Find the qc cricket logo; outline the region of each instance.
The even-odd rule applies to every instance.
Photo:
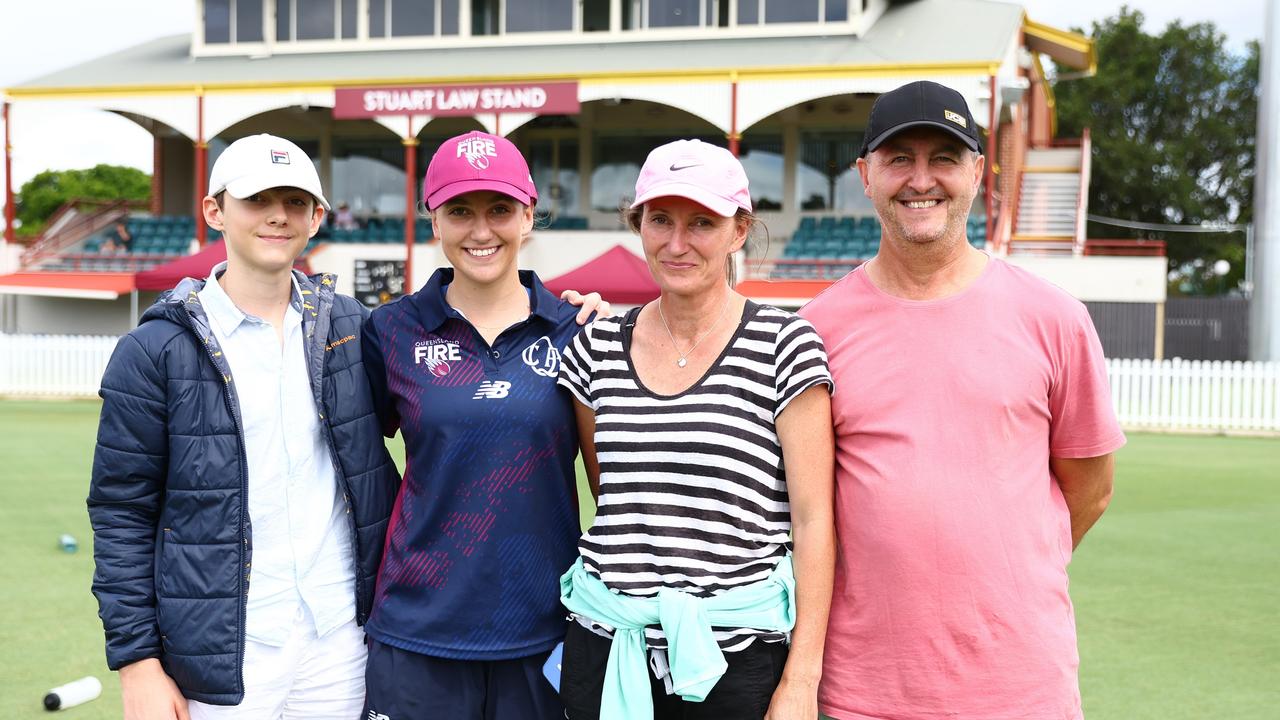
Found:
[[[437,377],[445,377],[450,373],[451,369],[450,363],[462,361],[458,341],[437,338],[428,339],[416,342],[414,348],[414,365],[425,365],[430,373]]]
[[[545,377],[557,377],[562,355],[547,336],[542,336],[523,351],[522,356],[523,362],[537,375]]]
[[[512,384],[506,381],[483,381],[478,387],[472,399],[474,400],[483,399],[502,399],[507,397]]]
[[[477,170],[486,170],[490,164],[489,158],[497,158],[496,145],[494,140],[477,137],[472,137],[459,142],[457,146],[457,157],[465,157],[470,165]]]

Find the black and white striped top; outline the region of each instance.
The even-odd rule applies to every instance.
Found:
[[[595,522],[578,543],[585,569],[621,594],[650,597],[666,586],[703,598],[766,578],[789,549],[791,524],[786,479],[775,421],[792,399],[816,383],[832,384],[823,343],[809,323],[793,314],[748,301],[735,334],[703,377],[685,392],[668,396],[655,394],[641,383],[630,360],[630,343],[637,309],[622,317],[598,319],[585,328],[564,352],[558,382],[595,411],[595,444],[600,466],[600,494]],[[757,636],[781,640],[781,634],[745,629],[716,629],[717,640],[725,651],[743,649]],[[648,629],[648,646],[664,650],[666,643],[660,629]]]

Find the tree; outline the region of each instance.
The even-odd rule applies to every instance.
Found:
[[[1060,133],[1071,137],[1090,127],[1093,150],[1089,206],[1092,214],[1148,223],[1191,224],[1244,224],[1251,223],[1260,58],[1258,42],[1250,43],[1242,54],[1232,52],[1212,22],[1183,26],[1176,21],[1154,36],[1143,31],[1144,14],[1124,5],[1116,16],[1092,24],[1099,59],[1096,76],[1057,82],[1054,86]],[[1166,240],[1171,271],[1179,277],[1170,285],[1173,292],[1209,293],[1236,286],[1243,277],[1245,250],[1244,233],[1188,234],[1131,230],[1090,222],[1089,237],[1146,237]],[[1226,278],[1215,277],[1209,269],[1220,259],[1232,265]]]
[[[150,175],[134,168],[102,164],[86,170],[50,170],[39,173],[21,187],[16,198],[16,214],[21,223],[17,230],[20,235],[34,235],[39,233],[50,216],[67,201],[77,199],[147,201],[151,191]]]

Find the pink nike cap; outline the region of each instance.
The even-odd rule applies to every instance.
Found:
[[[654,149],[648,156],[641,170],[635,186],[636,197],[631,207],[637,207],[655,198],[673,196],[686,198],[702,205],[723,217],[732,217],[740,208],[751,212],[752,205],[746,173],[740,161],[724,148],[697,140],[676,140]]]
[[[515,145],[505,138],[478,131],[473,131],[446,140],[433,155],[425,175],[422,199],[429,210],[433,210],[454,197],[473,191],[488,190],[505,194],[528,206],[535,206],[538,196],[526,161]]]

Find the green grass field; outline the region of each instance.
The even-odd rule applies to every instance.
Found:
[[[1280,439],[1135,435],[1120,455],[1116,497],[1109,512],[1084,542],[1071,568],[1081,647],[1081,684],[1089,720],[1263,719],[1275,717],[1280,706],[1280,622]],[[101,630],[91,592],[92,558],[85,500],[97,415],[97,403],[0,401],[0,614],[0,718],[15,719],[44,717],[40,699],[48,688],[92,673],[104,682],[103,698],[64,714],[79,720],[120,717],[118,682],[104,665]],[[79,553],[63,554],[56,542],[64,531],[80,539]]]

